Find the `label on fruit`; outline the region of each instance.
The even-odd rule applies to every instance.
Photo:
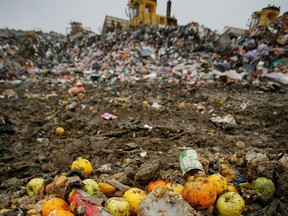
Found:
[[[183,173],[184,176],[188,171],[196,169],[199,170],[204,171],[202,164],[198,161],[198,156],[196,151],[191,149],[192,150],[186,150],[180,153],[179,162],[180,160],[180,167]]]

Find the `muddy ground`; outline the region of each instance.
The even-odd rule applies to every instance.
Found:
[[[258,87],[239,84],[230,84],[216,83],[193,86],[181,84],[149,83],[121,84],[110,87],[103,84],[85,85],[88,91],[83,97],[70,97],[67,92],[70,86],[30,82],[31,83],[13,85],[6,83],[0,83],[0,93],[7,89],[12,89],[17,92],[19,98],[1,98],[0,109],[0,183],[1,203],[0,208],[9,208],[17,196],[23,196],[25,192],[24,187],[32,177],[54,176],[63,172],[69,171],[71,163],[80,156],[90,160],[94,169],[94,175],[98,175],[105,173],[111,175],[123,172],[123,163],[127,163],[127,159],[136,161],[137,167],[124,183],[144,188],[149,180],[159,178],[165,170],[167,178],[181,181],[181,171],[179,167],[179,153],[188,147],[194,149],[211,163],[217,155],[232,155],[236,153],[243,155],[253,152],[267,153],[269,159],[277,162],[284,153],[288,153],[287,143],[288,117],[288,94],[275,91],[263,91]],[[287,205],[287,192],[279,191],[280,183],[279,179],[285,169],[275,168],[271,175],[277,187],[275,199],[282,204]],[[154,171],[143,180],[134,178],[142,164],[154,163],[160,160],[159,170]],[[236,125],[224,123],[215,123],[210,120],[213,114],[220,117],[230,114],[236,119]],[[256,169],[254,174],[249,174],[247,164],[235,166],[248,181],[258,174]],[[116,115],[119,119],[111,120],[105,120],[99,117],[105,112]],[[59,125],[66,130],[63,136],[56,136],[54,131]],[[163,107],[157,109],[149,107],[156,101]],[[245,144],[245,148],[240,148],[235,145],[237,141],[241,141]],[[283,206],[274,211],[281,213]],[[37,96],[30,94],[42,94]]]

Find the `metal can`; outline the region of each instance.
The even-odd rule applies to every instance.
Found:
[[[200,170],[204,172],[204,169],[202,165],[199,161],[198,159],[198,155],[196,151],[192,149],[188,149],[190,150],[186,150],[180,153],[179,159],[180,163],[180,167],[182,171],[183,176],[188,172],[192,170]]]

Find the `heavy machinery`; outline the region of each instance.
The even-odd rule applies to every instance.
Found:
[[[267,26],[274,22],[278,17],[280,13],[280,7],[279,7],[268,5],[269,6],[264,8],[260,11],[252,12],[251,19],[249,26],[249,30],[252,31],[256,28],[262,26]]]
[[[264,8],[260,11],[256,11],[252,13],[251,17],[252,18],[248,20],[248,24],[247,25],[249,28],[249,30],[233,27],[229,26],[225,26],[224,31],[225,32],[231,33],[237,36],[241,36],[246,34],[247,32],[252,31],[258,27],[265,26],[267,26],[274,22],[278,17],[280,13],[280,7],[274,7],[276,6],[267,5],[269,6]]]
[[[177,25],[177,19],[171,16],[171,8],[172,4],[171,0],[167,0],[167,9],[166,16],[158,15],[156,12],[157,4],[157,0],[129,0],[128,5],[128,11],[129,21],[127,20],[116,18],[117,17],[106,16],[104,23],[102,32],[105,33],[109,31],[112,31],[116,29],[121,29],[128,30],[131,28],[146,24],[150,25],[154,25],[173,26]]]
[[[232,34],[238,37],[239,36],[245,35],[248,31],[249,30],[230,26],[225,26],[224,29],[223,33],[224,32],[228,32],[226,33]]]
[[[68,37],[68,38],[72,36],[76,35],[89,34],[87,33],[91,32],[91,28],[87,27],[82,27],[82,23],[73,21],[72,22],[71,20],[70,25],[72,27],[66,28],[66,33]]]
[[[129,5],[128,3],[129,11],[130,25],[133,26],[138,26],[142,24],[162,25],[166,26],[177,25],[177,21],[175,18],[171,17],[171,4],[172,6],[171,0],[167,0],[167,11],[166,16],[157,15],[156,12],[157,4],[157,0],[130,0]]]

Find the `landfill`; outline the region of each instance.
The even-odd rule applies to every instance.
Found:
[[[112,215],[113,210],[109,210],[105,203],[111,197],[123,197],[130,206],[130,215],[136,215],[139,204],[138,215],[156,215],[156,211],[164,211],[168,215],[178,214],[191,215],[223,215],[219,202],[221,194],[211,204],[201,203],[193,206],[194,201],[189,195],[191,185],[186,183],[194,175],[207,176],[221,174],[234,186],[245,202],[245,207],[241,208],[242,215],[288,215],[288,148],[287,144],[288,96],[288,14],[286,12],[268,27],[260,27],[240,37],[225,31],[221,35],[195,22],[182,26],[167,27],[143,25],[130,32],[119,30],[105,34],[78,34],[73,37],[67,37],[55,32],[45,33],[6,29],[0,30],[0,197],[0,214],[5,216],[20,215],[44,215],[43,203],[55,196],[69,203],[69,214],[76,215],[98,215]],[[159,187],[148,194],[147,184],[160,179],[185,186],[186,194],[178,195]],[[201,168],[186,175],[178,156],[189,149],[198,154],[197,161]],[[261,196],[253,182],[259,177],[263,177],[276,190]],[[97,185],[93,193],[83,186],[85,179],[92,179],[96,182],[108,183],[116,189],[109,192]],[[35,195],[27,195],[27,185],[34,178],[41,178],[46,184]],[[79,157],[90,163],[89,171],[71,168],[71,164]],[[125,193],[134,188],[141,198],[136,206]],[[54,210],[49,215],[61,215]],[[161,205],[154,205],[157,200]]]

